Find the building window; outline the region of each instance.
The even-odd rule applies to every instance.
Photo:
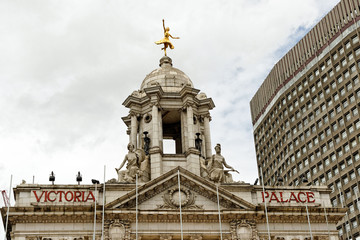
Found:
[[[346,131],[344,131],[341,133],[342,139],[346,139],[347,135]]]
[[[343,46],[342,48],[341,46],[338,50],[340,55],[342,55],[344,52]]]
[[[338,230],[339,236],[342,236],[343,234],[343,229],[341,228]],[[337,206],[332,205],[335,207]]]
[[[343,161],[340,165],[341,170],[344,170],[345,168],[346,167],[344,162]]]
[[[305,159],[304,161],[304,165],[307,166],[308,166],[309,162],[308,159]]]
[[[320,179],[321,183],[323,183],[323,185],[326,181],[324,176],[321,176]]]
[[[356,219],[352,221],[352,225],[354,229],[355,228],[358,226],[358,223]]]
[[[359,109],[356,108],[352,109],[352,112],[353,116],[357,116],[358,114],[358,110]]]
[[[331,192],[332,194],[335,190],[335,189],[334,185],[330,185],[329,187],[332,191]]]
[[[328,181],[329,180],[332,178],[332,172],[331,171],[327,172]]]
[[[358,154],[357,152],[354,156],[355,161],[358,161],[360,158],[359,152]]]
[[[354,131],[354,127],[352,125],[348,127],[348,130],[350,134]]]
[[[331,203],[332,201],[332,206],[335,207],[337,207],[337,199],[336,198],[332,199]],[[339,230],[339,232],[340,232],[340,231]]]
[[[322,170],[323,168],[323,164],[321,162],[318,166],[319,170]]]
[[[347,207],[349,208],[349,212],[352,213],[355,211],[354,206],[355,205],[351,204]]]
[[[350,148],[348,144],[345,144],[344,147],[345,152],[349,152],[350,150]]]
[[[345,226],[346,232],[350,232],[350,227],[349,223],[346,223]]]
[[[327,157],[324,162],[325,162],[325,166],[328,166],[330,163],[330,161]]]

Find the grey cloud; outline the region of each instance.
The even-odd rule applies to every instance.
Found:
[[[217,106],[212,113],[212,143],[222,142],[229,163],[247,169],[237,178],[252,182],[257,173],[255,154],[252,138],[249,101],[273,65],[290,46],[286,43],[296,41],[292,35],[299,37],[316,22],[323,13],[335,5],[336,1],[305,1],[235,1],[231,2],[215,1],[179,1],[165,6],[162,1],[30,1],[1,1],[0,6],[0,22],[5,23],[1,25],[0,55],[0,107],[2,111],[0,118],[0,144],[5,147],[0,150],[0,159],[12,159],[12,163],[3,163],[6,169],[14,169],[17,175],[30,174],[16,168],[13,163],[22,164],[39,175],[38,179],[46,182],[50,161],[64,182],[71,182],[73,177],[59,162],[69,164],[73,170],[81,168],[85,175],[99,175],[98,167],[105,164],[112,166],[117,165],[125,152],[128,139],[121,117],[127,115],[127,110],[121,106],[122,101],[134,90],[138,89],[146,74],[158,66],[158,60],[163,54],[153,42],[162,38],[161,18],[171,27],[171,33],[182,38],[174,41],[175,49],[169,53],[176,67],[188,74],[195,86],[212,98]]]

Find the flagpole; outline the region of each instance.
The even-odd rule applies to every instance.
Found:
[[[106,169],[106,165],[104,165],[104,177],[103,192],[103,200],[102,215],[102,230],[101,239],[103,240],[104,238],[104,224],[105,208],[105,187],[106,189],[105,184],[105,179]]]
[[[12,180],[13,176],[11,175],[10,181],[9,194],[9,203],[7,208],[6,223],[5,231],[5,235],[4,239],[6,240],[7,238],[8,222],[9,215],[9,211],[11,203],[11,196]]]
[[[265,198],[265,193],[264,180],[261,166],[260,169],[262,183],[263,193],[262,192],[263,196],[265,209],[266,220],[267,226],[268,235],[268,239],[271,240],[269,225],[268,214],[267,210],[267,206]]]
[[[323,201],[324,211],[325,217],[327,226],[328,234],[330,240],[330,234],[328,221],[326,209],[324,202]]]
[[[181,240],[183,240],[183,231],[182,216],[182,211],[181,202],[182,204],[181,195],[180,180],[180,172],[178,169],[178,181],[179,197],[179,204],[180,216],[180,220],[181,236]]]
[[[219,217],[219,221],[220,235],[220,239],[223,240],[222,231],[221,216],[220,209],[219,198],[218,185],[216,185],[217,197],[218,213]]]
[[[346,228],[346,218],[347,220],[350,228],[350,222],[347,214],[347,210],[346,212],[345,226],[345,230],[347,237],[347,239],[350,240],[348,232]],[[340,200],[342,208],[344,208],[343,199],[344,196],[340,190]]]
[[[138,176],[136,173],[136,240],[138,240]]]
[[[96,214],[97,200],[98,196],[97,191],[97,183],[95,183],[95,196],[94,211],[94,225],[93,229],[94,227],[93,234],[93,240],[95,240],[96,228]]]
[[[311,227],[310,218],[308,210],[308,207],[306,203],[305,207],[306,206],[307,217],[308,221],[309,229],[311,240],[313,240],[313,237]]]

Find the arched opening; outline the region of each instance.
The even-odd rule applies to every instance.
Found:
[[[164,153],[182,154],[182,148],[181,127],[181,121],[180,112],[176,110],[174,111],[166,111],[162,114],[163,132],[163,137]],[[171,150],[169,151],[171,152],[167,152],[167,149]],[[176,150],[172,150],[170,149],[175,149]]]

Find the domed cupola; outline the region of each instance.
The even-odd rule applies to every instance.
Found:
[[[142,181],[147,181],[158,177],[177,166],[180,166],[198,175],[202,175],[206,172],[199,161],[204,162],[212,156],[211,148],[210,127],[210,112],[215,106],[211,98],[208,98],[205,93],[200,93],[200,89],[195,89],[191,80],[185,73],[178,69],[173,67],[171,58],[165,56],[160,59],[160,67],[148,74],[143,81],[139,90],[133,91],[131,95],[127,97],[123,104],[125,107],[129,108],[129,115],[122,118],[124,122],[128,127],[129,141],[137,150],[142,149],[149,160],[147,169],[147,173]],[[172,150],[164,150],[164,141],[172,146]]]
[[[164,92],[178,92],[186,85],[193,88],[193,84],[189,77],[185,73],[178,69],[172,66],[172,60],[169,56],[165,56],[160,59],[159,68],[154,70],[146,76],[141,85],[140,90],[157,85],[161,86]]]

